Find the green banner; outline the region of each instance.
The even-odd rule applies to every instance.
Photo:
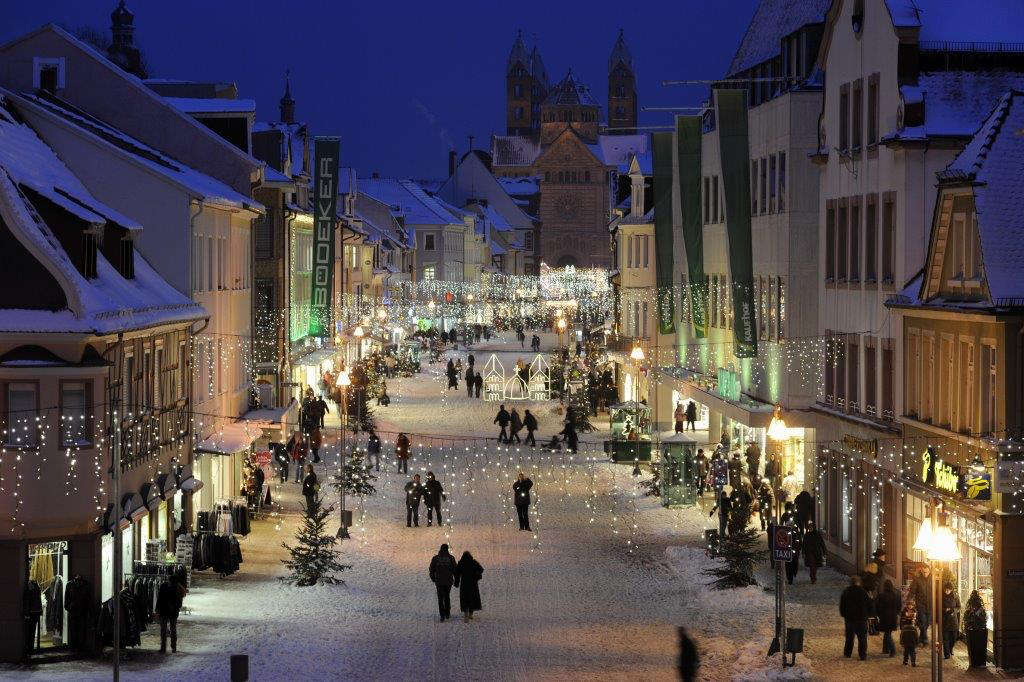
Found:
[[[335,257],[334,244],[338,187],[338,175],[340,155],[340,139],[336,137],[317,137],[314,141],[314,178],[312,203],[314,210],[314,241],[313,245],[309,331],[310,336],[327,337],[332,336],[331,323],[334,261]]]
[[[673,213],[672,208],[673,134],[669,132],[653,133],[652,139],[653,163],[653,192],[655,227],[657,304],[659,313],[659,331],[663,334],[674,333],[673,261]]]
[[[705,307],[706,297],[703,261],[703,232],[701,216],[701,166],[702,120],[700,116],[676,116],[677,153],[679,166],[679,185],[681,201],[682,233],[687,262],[688,286],[691,303],[694,334],[696,338],[705,338],[707,317]]]
[[[734,321],[734,355],[739,358],[750,358],[757,356],[757,341],[753,284],[752,248],[750,206],[749,154],[747,124],[746,91],[736,89],[716,89],[715,94],[717,99],[719,139],[725,202]]]

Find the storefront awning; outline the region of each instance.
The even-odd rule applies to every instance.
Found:
[[[191,476],[188,477],[182,480],[180,484],[180,488],[182,492],[188,494],[193,493],[203,488],[203,482]]]
[[[252,410],[243,415],[242,420],[257,428],[266,429],[278,429],[282,428],[288,419],[289,414],[298,408],[298,401],[293,397],[288,405],[282,407],[264,408]]]
[[[162,492],[155,483],[146,483],[141,486],[139,494],[146,509],[150,511],[157,508],[161,500],[163,499]]]
[[[156,486],[163,499],[168,499],[173,495],[177,488],[177,477],[170,473],[165,473],[160,475],[156,479]]]
[[[124,519],[134,521],[139,519],[146,515],[149,511],[145,504],[143,499],[139,493],[132,492],[123,495],[121,505]]]
[[[741,395],[741,401],[732,401],[681,378],[675,378],[675,382],[683,395],[707,406],[711,409],[750,428],[767,428],[773,416],[774,408],[771,404],[753,400]]]
[[[195,453],[206,453],[224,455],[231,455],[246,450],[261,436],[261,430],[256,426],[243,422],[234,422],[222,426],[217,432],[200,442],[195,448]]]

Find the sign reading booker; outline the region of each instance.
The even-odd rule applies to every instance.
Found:
[[[314,194],[313,198],[314,220],[309,335],[322,337],[331,335],[331,304],[333,292],[334,246],[334,232],[336,217],[340,152],[340,139],[336,137],[317,137],[314,141]]]

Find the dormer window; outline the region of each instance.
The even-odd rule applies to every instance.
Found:
[[[90,228],[82,233],[83,244],[80,258],[79,269],[84,278],[97,278],[97,260],[98,238],[98,232]]]
[[[851,17],[852,29],[855,35],[859,37],[863,29],[864,15],[865,11],[864,6],[864,0],[855,0]]]
[[[33,61],[33,87],[37,90],[54,94],[65,87],[65,63],[64,58],[45,58],[35,57]]]
[[[128,237],[123,237],[120,242],[120,254],[119,273],[126,279],[134,279],[134,247],[133,240]]]

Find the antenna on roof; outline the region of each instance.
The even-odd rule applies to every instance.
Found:
[[[470,134],[469,136],[468,134],[469,147],[469,151],[473,151],[474,147],[473,143],[474,139],[475,136]]]

